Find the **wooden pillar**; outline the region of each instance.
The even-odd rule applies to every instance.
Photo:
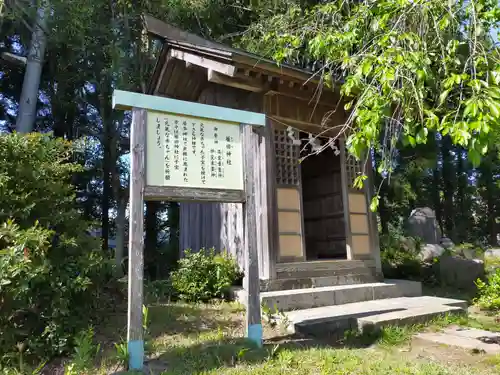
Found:
[[[346,243],[347,259],[353,259],[352,244],[352,240],[350,224],[349,192],[349,184],[347,172],[346,150],[344,138],[339,138],[340,160],[342,187],[342,194],[344,217],[345,227]]]
[[[144,243],[144,198],[145,176],[145,156],[147,111],[143,109],[133,109],[131,130],[130,177],[130,207],[129,240],[128,281],[128,322],[127,337],[129,357],[129,370],[142,370],[144,359],[144,349],[142,320],[143,296],[143,271],[144,261],[143,257]]]
[[[257,236],[255,174],[254,156],[256,151],[256,146],[252,136],[253,130],[251,126],[245,125],[243,131],[244,168],[246,200],[244,204],[245,234],[245,259],[247,267],[245,278],[245,288],[247,292],[247,310],[246,323],[247,329],[246,333],[248,339],[255,343],[258,347],[262,346],[263,331],[261,321],[260,291],[259,265]]]
[[[368,214],[369,227],[370,239],[372,249],[372,253],[375,264],[376,271],[379,276],[383,277],[380,249],[379,236],[377,220],[377,214],[370,210],[371,201],[375,194],[375,188],[374,184],[375,182],[372,165],[372,156],[370,151],[367,156],[368,160],[367,164],[367,169],[365,172],[368,177],[367,181],[365,183],[365,192],[367,200]]]

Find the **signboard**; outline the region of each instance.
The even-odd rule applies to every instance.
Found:
[[[232,123],[210,119],[193,117],[161,112],[148,111],[146,137],[146,186],[186,187],[195,188],[243,190],[243,160],[241,128],[238,123]]]
[[[171,99],[162,97],[115,90],[113,94],[113,109],[132,110],[130,168],[129,258],[128,285],[129,290],[127,336],[130,370],[142,370],[144,365],[144,338],[142,325],[144,248],[144,199],[149,188],[154,190],[154,195],[148,197],[164,199],[177,198],[185,200],[224,202],[244,202],[245,228],[248,238],[245,242],[245,254],[248,302],[247,307],[247,337],[258,345],[262,346],[262,334],[258,261],[254,161],[251,151],[243,155],[242,128],[246,126],[245,135],[254,126],[265,126],[266,118],[264,114]],[[244,185],[244,174],[248,184]]]

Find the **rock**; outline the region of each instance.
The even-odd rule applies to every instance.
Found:
[[[407,224],[407,228],[408,234],[414,237],[419,237],[424,243],[431,244],[440,244],[441,235],[434,211],[427,207],[422,208],[417,208],[413,210],[408,220]]]
[[[485,252],[485,256],[495,258],[500,258],[500,249],[498,248],[494,248],[490,249]]]
[[[419,255],[422,261],[427,262],[428,262],[437,257],[440,257],[445,251],[445,250],[442,246],[435,244],[426,244],[421,247],[420,253]]]
[[[450,249],[454,247],[455,246],[451,239],[447,238],[448,237],[443,237],[441,240],[441,246],[445,248],[446,249]]]
[[[415,239],[411,237],[403,237],[401,240],[401,246],[405,251],[414,253],[417,249],[417,243]]]
[[[446,285],[452,286],[459,289],[466,290],[475,290],[476,288],[475,282],[478,278],[485,280],[485,270],[484,261],[477,259],[465,259],[453,256],[444,256],[440,258],[439,267],[439,273],[440,281]]]

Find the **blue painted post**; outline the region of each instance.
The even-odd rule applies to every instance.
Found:
[[[147,113],[145,109],[134,109],[131,128],[130,183],[129,254],[128,267],[128,322],[127,337],[129,357],[129,370],[142,370],[144,361],[143,320],[142,314],[143,300],[143,258],[144,236],[144,210],[145,164],[145,156]]]

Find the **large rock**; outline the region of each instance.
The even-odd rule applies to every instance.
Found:
[[[485,280],[485,270],[484,261],[477,259],[465,259],[453,256],[444,256],[440,258],[439,267],[439,271],[440,281],[446,285],[452,286],[459,289],[466,290],[475,290],[476,288],[475,282],[478,278]]]
[[[442,246],[435,244],[426,244],[421,247],[420,254],[420,259],[425,262],[428,262],[435,258],[437,258],[441,256],[445,251],[445,250]]]
[[[446,249],[451,249],[455,246],[451,239],[447,238],[448,237],[443,237],[441,240],[441,246],[445,248]]]
[[[491,248],[493,249],[489,249],[485,252],[485,256],[493,258],[500,258],[500,248]]]
[[[407,228],[408,234],[415,237],[419,237],[424,243],[429,244],[440,244],[441,236],[439,228],[434,211],[427,207],[422,208],[417,208],[413,210],[408,220],[407,224]]]

